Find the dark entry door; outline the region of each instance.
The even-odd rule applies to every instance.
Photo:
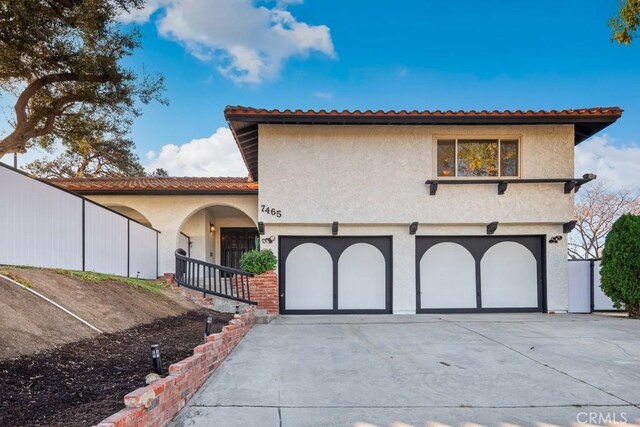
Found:
[[[240,269],[240,260],[243,254],[250,250],[256,249],[256,244],[258,236],[258,231],[253,228],[221,228],[221,265],[233,268]]]

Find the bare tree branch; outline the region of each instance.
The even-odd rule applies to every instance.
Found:
[[[569,256],[575,259],[590,258],[601,258],[605,239],[613,224],[621,215],[627,213],[640,214],[640,197],[628,190],[608,191],[605,182],[599,182],[586,188],[579,193],[575,208],[575,217],[578,222],[574,230],[569,236],[568,248]]]

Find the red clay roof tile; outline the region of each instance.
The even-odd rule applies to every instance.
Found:
[[[86,178],[48,179],[51,183],[71,191],[88,194],[138,194],[142,193],[163,194],[179,193],[184,194],[255,194],[258,190],[258,183],[242,177],[115,177],[113,178]]]
[[[369,110],[364,111],[358,110],[344,110],[340,111],[334,110],[293,110],[264,109],[238,106],[229,106],[225,108],[225,116],[242,115],[289,116],[320,117],[324,116],[359,117],[414,117],[418,118],[455,117],[544,117],[562,116],[567,117],[596,116],[619,116],[624,111],[618,107],[603,107],[557,110],[453,110],[390,110],[386,111],[380,110],[375,111]]]

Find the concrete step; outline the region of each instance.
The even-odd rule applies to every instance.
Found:
[[[258,314],[258,312],[256,309],[255,319],[255,323],[258,324],[267,324],[269,323],[276,318],[276,316],[272,314],[270,314],[263,310],[261,310],[265,312],[262,314]]]

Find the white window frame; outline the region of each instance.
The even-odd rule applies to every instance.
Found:
[[[433,176],[437,179],[477,180],[491,180],[518,179],[522,177],[522,139],[521,135],[482,135],[475,134],[471,135],[434,135],[432,139],[436,142],[433,145]],[[498,140],[498,176],[458,176],[458,140],[492,140]],[[501,163],[500,159],[501,153],[501,140],[517,141],[518,159],[517,158],[518,168],[518,174],[511,176],[501,176]],[[447,177],[438,175],[438,141],[453,140],[454,144],[455,157],[454,162],[454,172],[453,176]]]

